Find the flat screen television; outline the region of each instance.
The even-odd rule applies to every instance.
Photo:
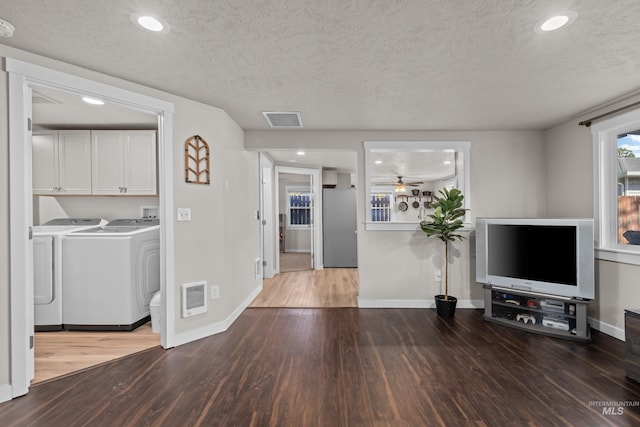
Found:
[[[535,219],[513,218],[477,218],[476,223],[476,281],[496,287],[579,299],[590,300],[594,298],[594,228],[592,219]]]

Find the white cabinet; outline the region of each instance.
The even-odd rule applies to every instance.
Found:
[[[92,167],[92,194],[97,195],[157,195],[156,158],[156,131],[143,130],[125,131],[105,131],[91,131]]]
[[[39,131],[33,133],[32,144],[32,182],[33,194],[37,195],[52,194],[60,195],[65,194],[91,194],[91,153],[90,132],[82,130],[69,130],[65,131]]]

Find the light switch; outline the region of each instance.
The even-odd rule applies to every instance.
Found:
[[[191,212],[189,208],[178,208],[177,211],[177,221],[191,221]]]

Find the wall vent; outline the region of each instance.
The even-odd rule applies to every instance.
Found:
[[[303,126],[300,112],[263,112],[262,114],[264,115],[269,125],[273,128],[302,128]]]
[[[186,283],[181,285],[182,291],[182,318],[186,318],[207,312],[207,304],[206,291],[207,285],[206,281],[199,281],[201,282]]]

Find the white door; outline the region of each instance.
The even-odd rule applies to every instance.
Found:
[[[92,156],[92,193],[95,195],[114,195],[123,193],[124,184],[123,133],[118,131],[91,131],[92,142],[91,146]]]
[[[315,252],[314,231],[316,227],[315,222],[314,208],[315,204],[316,193],[314,190],[314,177],[311,173],[309,176],[310,208],[309,211],[310,218],[310,222],[311,226],[309,230],[310,236],[310,249],[311,253],[310,262],[310,269],[314,269],[315,263]]]
[[[261,207],[262,241],[263,253],[262,257],[263,261],[263,278],[272,278],[275,274],[275,260],[274,251],[275,245],[279,238],[276,234],[274,221],[273,198],[273,163],[261,155]]]
[[[90,131],[86,130],[67,130],[58,132],[58,176],[60,191],[63,194],[91,194],[91,148]]]
[[[142,131],[126,131],[123,133],[124,151],[124,183],[125,193],[129,195],[153,195],[157,193],[156,164],[156,131],[140,130]]]
[[[40,131],[32,135],[32,184],[33,194],[52,194],[56,192],[58,187],[58,131]]]

